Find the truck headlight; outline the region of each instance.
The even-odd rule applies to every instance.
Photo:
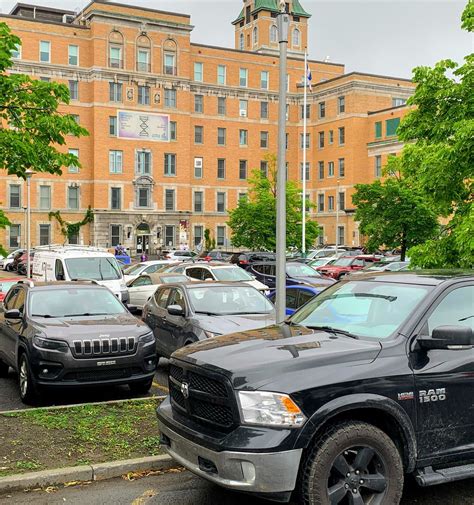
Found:
[[[63,352],[67,352],[68,346],[66,342],[58,340],[54,340],[41,337],[37,336],[34,336],[33,341],[34,345],[42,349],[51,350],[57,350]]]
[[[240,404],[243,422],[247,424],[253,424],[286,427],[301,427],[307,419],[301,410],[287,394],[259,391],[240,391],[238,395]]]

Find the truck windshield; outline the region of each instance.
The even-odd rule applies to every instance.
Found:
[[[427,286],[363,281],[354,281],[335,285],[325,290],[302,308],[291,319],[292,323],[310,327],[318,327],[325,326],[347,331],[358,336],[379,339],[385,339],[393,335],[426,296],[431,288]]]
[[[87,279],[100,281],[107,280],[113,280],[122,279],[122,274],[114,257],[83,257],[81,258],[66,259],[65,262],[67,270],[71,279]]]

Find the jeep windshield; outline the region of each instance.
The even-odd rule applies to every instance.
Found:
[[[72,287],[68,288],[32,291],[30,299],[30,313],[32,317],[54,318],[117,315],[127,313],[126,309],[110,291],[104,288],[76,288]]]
[[[79,258],[65,259],[66,267],[71,280],[95,280],[99,281],[110,280],[117,280],[122,278],[122,274],[115,258],[111,257],[83,257]]]
[[[406,321],[417,306],[426,296],[431,288],[427,286],[363,281],[351,281],[329,287],[299,310],[290,320],[292,324],[297,324],[311,328],[330,327],[336,330],[343,330],[361,337],[377,339],[388,339]]]

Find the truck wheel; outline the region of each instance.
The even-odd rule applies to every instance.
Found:
[[[354,421],[339,424],[326,431],[314,444],[303,461],[300,471],[300,488],[303,504],[308,505],[334,505],[338,504],[365,505],[398,505],[403,491],[403,468],[400,454],[391,439],[382,431],[373,425],[363,422]]]
[[[19,381],[20,397],[23,403],[31,405],[35,405],[40,403],[40,399],[36,381],[31,372],[30,364],[26,353],[24,353],[20,356],[18,374]]]
[[[0,359],[0,377],[2,378],[6,378],[8,375],[9,366],[2,361]]]
[[[138,394],[143,394],[148,393],[152,385],[153,381],[153,377],[150,379],[148,379],[144,381],[132,382],[134,383],[129,383],[129,387],[132,392]]]

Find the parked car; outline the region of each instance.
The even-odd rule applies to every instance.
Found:
[[[413,476],[420,485],[425,486],[474,477],[474,420],[473,416],[474,336],[474,274],[456,274],[439,272],[370,274],[335,284],[309,302],[292,316],[286,324],[219,337],[181,349],[171,357],[169,372],[170,395],[157,409],[161,446],[179,463],[215,484],[283,502],[297,489],[303,504],[365,504],[398,505],[403,491],[404,473]]]
[[[124,280],[127,284],[141,275],[154,273],[158,271],[163,267],[167,265],[177,264],[175,262],[168,260],[153,260],[149,261],[138,263],[131,265],[123,270]]]
[[[315,269],[320,266],[323,266],[331,264],[338,259],[338,256],[329,256],[325,257],[319,258],[312,260],[310,260],[307,264],[311,267]]]
[[[198,255],[196,252],[188,250],[171,250],[164,255],[165,259],[173,261],[189,261],[195,259],[197,259]]]
[[[153,273],[149,274],[144,274],[128,282],[127,284],[130,300],[130,305],[140,310],[142,309],[145,304],[153,295],[159,285],[171,283],[184,282],[188,282],[189,278],[185,275],[181,274],[164,274]]]
[[[248,272],[234,265],[230,265],[226,263],[214,262],[216,263],[208,263],[186,264],[171,266],[165,272],[181,273],[193,279],[205,281],[212,280],[226,282],[242,282],[250,285],[262,292],[268,292],[269,287],[258,280]]]
[[[191,282],[187,284],[170,284],[159,287],[153,296],[145,305],[142,318],[152,329],[156,338],[156,348],[158,356],[169,357],[176,349],[207,338],[239,331],[251,330],[267,326],[275,322],[275,311],[273,306],[267,298],[253,287],[245,284],[212,282]]]
[[[298,309],[310,300],[315,296],[321,292],[321,290],[312,286],[306,285],[292,285],[286,287],[286,315],[291,315]],[[276,290],[272,290],[268,297],[275,304]]]
[[[40,400],[40,394],[53,387],[72,387],[95,386],[106,387],[119,384],[128,384],[133,392],[147,392],[151,387],[156,367],[155,338],[147,325],[133,316],[109,289],[94,282],[63,282],[51,283],[23,281],[11,287],[0,310],[0,377],[6,377],[10,366],[18,373],[21,400],[27,404],[36,403]]]
[[[12,266],[16,257],[21,257],[26,251],[25,249],[21,248],[10,253],[4,258],[0,261],[0,265],[3,270],[9,271],[13,270]]]
[[[339,258],[335,261],[330,264],[318,267],[315,269],[320,273],[338,280],[343,276],[358,270],[360,270],[367,266],[369,263],[372,264],[373,260],[369,262],[366,258],[359,256],[344,256]]]
[[[24,278],[16,277],[14,278],[0,278],[0,303],[4,303],[3,302],[7,293],[12,286]]]
[[[223,251],[216,249],[214,250],[208,251],[204,251],[199,255],[199,259],[203,260],[204,261],[222,261],[226,262],[229,261],[233,254],[232,252]]]
[[[400,271],[404,267],[409,265],[411,263],[408,261],[380,261],[367,266],[364,269],[351,273],[351,275],[361,275],[366,273],[370,273],[388,271],[394,271],[392,272]]]
[[[286,263],[286,285],[307,284],[323,289],[336,281],[323,276],[317,271],[307,265],[294,261],[290,261]],[[276,287],[276,262],[253,263],[247,271],[256,277],[256,279],[273,289]]]
[[[247,270],[251,264],[256,262],[271,261],[275,261],[276,257],[274,252],[237,252],[232,255],[230,262],[239,266]]]

